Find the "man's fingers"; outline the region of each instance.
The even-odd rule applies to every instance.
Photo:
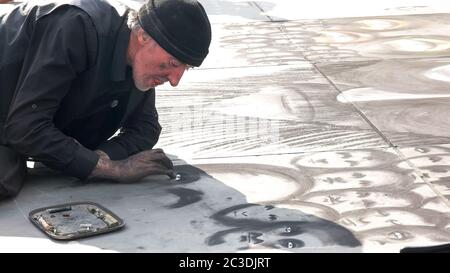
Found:
[[[160,153],[152,153],[150,157],[149,155],[146,159],[150,162],[159,162],[163,164],[167,169],[173,169],[173,164],[171,160],[162,152]]]
[[[154,175],[163,174],[168,176],[172,179],[176,178],[176,175],[173,169],[168,169],[167,167],[160,163],[154,162],[152,167],[147,170],[146,175]]]
[[[161,160],[161,161],[164,165],[165,166],[169,169],[173,169],[174,167],[172,161],[166,156],[164,156]]]
[[[170,179],[175,179],[176,177],[175,172],[171,170],[167,172],[167,176],[168,175]]]

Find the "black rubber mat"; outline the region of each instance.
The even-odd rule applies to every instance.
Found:
[[[407,247],[400,250],[400,253],[450,253],[450,243],[446,244],[438,245],[434,246],[418,247]]]

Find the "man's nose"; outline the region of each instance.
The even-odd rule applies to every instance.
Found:
[[[182,66],[181,67],[173,68],[168,77],[170,83],[173,87],[177,86],[181,79],[184,73],[186,67]]]

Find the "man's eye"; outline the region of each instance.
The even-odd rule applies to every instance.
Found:
[[[172,61],[169,61],[170,66],[174,68],[178,68],[179,67],[184,66],[186,71],[194,68],[195,67],[185,64],[184,64],[180,62],[175,60],[170,60]]]

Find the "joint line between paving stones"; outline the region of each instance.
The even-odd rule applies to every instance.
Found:
[[[357,148],[353,147],[345,148],[320,149],[316,150],[298,151],[294,152],[287,152],[267,153],[251,154],[237,155],[233,155],[211,156],[191,156],[190,159],[195,160],[215,159],[234,158],[258,157],[268,156],[272,156],[295,155],[302,155],[314,153],[333,152],[353,151],[363,149],[367,149],[371,150],[378,149],[384,150],[392,147],[386,146],[388,147],[380,146],[372,146],[374,147],[362,148]]]
[[[393,147],[394,151],[399,155],[401,159],[407,163],[419,177],[420,178],[425,182],[438,197],[450,208],[450,201],[440,192],[435,187],[422,172],[420,169],[411,162],[408,159],[399,148],[395,147]]]
[[[389,146],[390,147],[396,147],[388,138],[388,137],[381,132],[368,118],[353,102],[349,102],[357,113],[366,121],[369,125]],[[317,67],[315,63],[311,61],[308,57],[303,55],[303,58],[313,66],[327,81],[338,93],[343,94],[339,88]],[[284,27],[282,25],[279,29],[285,36],[289,41],[289,36]]]
[[[259,4],[254,1],[249,2],[249,5],[252,5],[258,9],[263,13],[265,13],[265,11]],[[265,18],[266,17],[272,22],[274,21],[273,18],[272,18],[268,15],[264,14]]]
[[[390,147],[396,147],[389,139],[389,138],[380,131],[369,119],[353,102],[350,102],[356,112],[372,127],[372,129],[376,131]],[[338,92],[343,95],[343,94],[339,88],[320,70],[317,66],[305,57],[306,60],[310,62],[317,71],[327,80],[329,84],[333,86],[334,89]]]

